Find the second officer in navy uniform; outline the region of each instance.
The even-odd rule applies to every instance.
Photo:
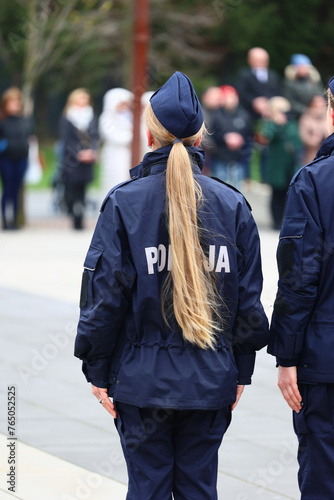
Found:
[[[206,177],[201,172],[205,154],[199,149],[203,128],[203,112],[191,82],[183,73],[177,72],[152,96],[145,113],[149,144],[153,149],[131,173],[132,179],[114,188],[105,200],[84,265],[81,299],[81,312],[74,354],[83,360],[83,371],[100,403],[115,419],[127,465],[129,478],[127,500],[160,500],[181,499],[216,500],[218,449],[231,419],[231,411],[237,403],[245,385],[250,384],[255,362],[255,352],[267,344],[267,320],[260,301],[262,278],[258,232],[248,204],[239,192],[223,183]]]
[[[291,181],[287,197],[286,213],[281,231],[277,255],[279,275],[278,291],[273,313],[268,351],[276,356],[278,367],[278,384],[283,396],[293,411],[294,429],[298,438],[299,484],[302,500],[334,500],[334,243],[334,77],[329,81],[327,115],[329,136],[324,140],[313,162],[301,168]]]

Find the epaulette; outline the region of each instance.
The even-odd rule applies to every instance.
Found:
[[[252,211],[252,208],[250,204],[244,195],[234,186],[216,177],[211,177],[212,179],[221,183],[230,188],[241,195],[244,199],[249,209]]]
[[[330,155],[323,155],[319,157],[314,159],[314,160],[299,168],[299,170],[295,173],[290,182],[290,185],[292,185],[298,177],[302,171],[306,168],[323,160],[330,157]]]
[[[130,179],[122,182],[112,188],[108,193],[104,199],[101,206],[100,211],[102,213],[108,200],[111,195],[117,190],[128,184],[133,182],[138,179],[138,177],[134,177]]]

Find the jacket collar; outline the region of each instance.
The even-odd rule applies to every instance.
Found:
[[[330,156],[334,151],[334,133],[333,133],[325,139],[321,145],[321,146],[318,152],[317,151],[316,159],[321,157],[324,156]]]
[[[158,174],[164,172],[166,169],[168,157],[172,146],[165,146],[145,155],[141,163],[130,170],[130,175],[132,179]],[[193,169],[194,173],[201,173],[204,163],[204,158],[205,154],[203,150],[192,146],[186,147],[186,148],[193,162]]]

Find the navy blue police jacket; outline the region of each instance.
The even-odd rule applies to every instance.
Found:
[[[287,197],[286,215],[280,234],[277,256],[279,275],[278,290],[271,323],[268,352],[276,356],[278,364],[282,366],[297,366],[298,381],[314,383],[334,383],[334,133],[324,140],[313,162],[301,168],[291,181]]]
[[[167,326],[161,312],[160,291],[172,264],[165,218],[165,174],[170,146],[146,154],[140,165],[131,170],[133,179],[119,185],[110,192],[104,202],[84,265],[80,317],[75,345],[75,355],[83,360],[83,371],[88,381],[99,387],[108,388],[108,394],[118,401],[142,407],[161,407],[183,409],[217,409],[235,402],[237,384],[249,384],[253,373],[256,351],[268,344],[268,323],[260,301],[262,278],[258,232],[249,207],[241,194],[227,185],[207,177],[201,173],[205,153],[195,147],[188,148],[192,158],[194,175],[201,186],[205,201],[199,212],[200,221],[205,230],[209,269],[216,275],[218,292],[224,299],[226,306],[224,313],[227,325],[224,332],[220,334],[215,349],[203,350],[185,341],[175,322]]]

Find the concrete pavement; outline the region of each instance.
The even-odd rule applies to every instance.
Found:
[[[30,193],[27,199],[29,226],[21,231],[0,233],[0,433],[0,500],[14,498],[25,500],[125,500],[127,475],[119,441],[112,419],[91,394],[89,386],[81,373],[80,362],[73,357],[73,343],[78,315],[78,301],[83,260],[91,238],[96,216],[92,210],[85,232],[72,232],[63,217],[53,217],[49,193]],[[296,452],[297,444],[292,428],[291,415],[276,386],[276,373],[274,359],[261,350],[258,356],[253,384],[245,390],[219,453],[219,474],[218,483],[219,499],[234,500],[298,500]],[[247,194],[260,229],[262,246],[264,281],[263,303],[270,318],[277,279],[275,256],[278,233],[270,230],[267,208],[268,194],[266,188],[255,185]],[[9,492],[6,475],[9,471],[8,456],[7,400],[8,386],[16,387],[16,478],[16,492]]]

